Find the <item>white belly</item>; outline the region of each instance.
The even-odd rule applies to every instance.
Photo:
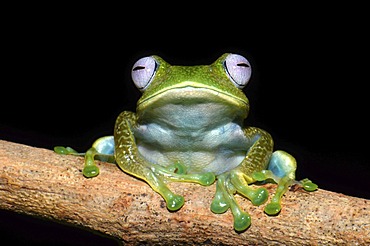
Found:
[[[212,172],[218,174],[230,170],[239,165],[244,158],[251,142],[245,137],[241,128],[238,124],[231,122],[221,126],[216,126],[212,129],[204,129],[204,127],[198,128],[193,125],[190,127],[173,128],[153,123],[139,126],[134,133],[139,151],[144,158],[151,162],[164,166],[170,165],[176,163],[180,163],[186,166],[188,171],[191,173]]]

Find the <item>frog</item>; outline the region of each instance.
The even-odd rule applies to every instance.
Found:
[[[142,57],[133,64],[131,72],[132,81],[142,94],[136,105],[136,112],[125,110],[116,118],[113,135],[98,138],[86,152],[80,153],[70,147],[55,146],[54,151],[59,154],[67,154],[84,156],[84,167],[82,173],[87,178],[96,177],[100,172],[95,160],[111,162],[117,164],[122,171],[144,181],[165,200],[167,209],[171,212],[179,210],[185,203],[184,196],[173,192],[168,186],[168,182],[188,182],[209,186],[215,183],[215,193],[210,204],[210,210],[217,215],[231,210],[234,230],[241,233],[251,226],[251,215],[240,206],[235,198],[237,194],[251,201],[252,205],[259,206],[268,201],[269,193],[263,184],[269,182],[277,184],[276,191],[263,211],[269,216],[278,215],[282,209],[281,202],[283,196],[291,186],[298,186],[307,191],[314,191],[319,187],[309,179],[295,180],[297,165],[296,159],[285,150],[274,150],[274,144],[271,134],[259,127],[249,126],[246,122],[250,107],[249,101],[244,91],[252,75],[252,65],[245,56],[235,53],[224,53],[210,65],[192,65],[188,66],[172,65],[157,55]]]

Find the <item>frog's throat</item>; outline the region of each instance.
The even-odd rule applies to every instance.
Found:
[[[154,103],[167,98],[170,100],[172,100],[176,97],[168,95],[173,93],[178,96],[175,98],[187,97],[191,98],[196,97],[200,95],[206,95],[210,97],[217,98],[217,100],[227,103],[247,112],[249,111],[249,102],[245,94],[241,91],[236,95],[232,94],[220,89],[200,83],[189,81],[184,82],[180,83],[153,93],[149,96],[144,96],[138,100],[137,105],[137,111],[144,110],[148,106]],[[193,91],[195,93],[189,93]],[[186,94],[183,92],[188,92]]]

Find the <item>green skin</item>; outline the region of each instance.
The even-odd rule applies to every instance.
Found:
[[[273,151],[273,141],[270,134],[258,128],[243,125],[249,111],[249,102],[243,91],[232,83],[225,69],[225,59],[230,54],[226,53],[210,65],[192,66],[172,66],[157,56],[152,56],[159,65],[150,83],[143,91],[143,96],[138,100],[136,113],[127,111],[122,112],[117,118],[113,136],[99,138],[86,153],[78,153],[70,147],[55,146],[55,152],[62,154],[85,155],[84,177],[96,177],[100,171],[93,161],[97,159],[117,163],[122,170],[145,181],[164,198],[170,211],[176,211],[184,205],[184,197],[174,193],[166,186],[166,180],[198,183],[202,185],[212,185],[216,180],[216,192],[211,205],[212,213],[224,213],[230,208],[234,218],[234,229],[239,232],[246,230],[252,224],[249,214],[240,208],[234,196],[238,193],[247,198],[255,205],[260,205],[266,202],[269,193],[264,187],[252,188],[250,184],[260,181],[274,181],[277,185],[277,189],[269,204],[265,205],[265,212],[269,215],[277,215],[281,209],[281,198],[291,185],[298,184],[308,191],[315,191],[318,187],[307,179],[295,181],[296,162],[293,156],[281,150]],[[110,143],[111,149],[105,149]]]

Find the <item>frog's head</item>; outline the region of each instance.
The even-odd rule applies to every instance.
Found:
[[[251,74],[251,66],[247,59],[242,56],[237,54],[225,53],[210,65],[186,66],[172,66],[158,56],[150,56],[139,59],[134,65],[132,69],[132,79],[139,90],[144,93],[137,103],[137,114],[144,115],[147,111],[152,112],[153,109],[171,105],[222,105],[225,112],[220,112],[221,117],[223,113],[234,114],[243,119],[247,116],[249,109],[249,102],[242,89],[249,81]]]

